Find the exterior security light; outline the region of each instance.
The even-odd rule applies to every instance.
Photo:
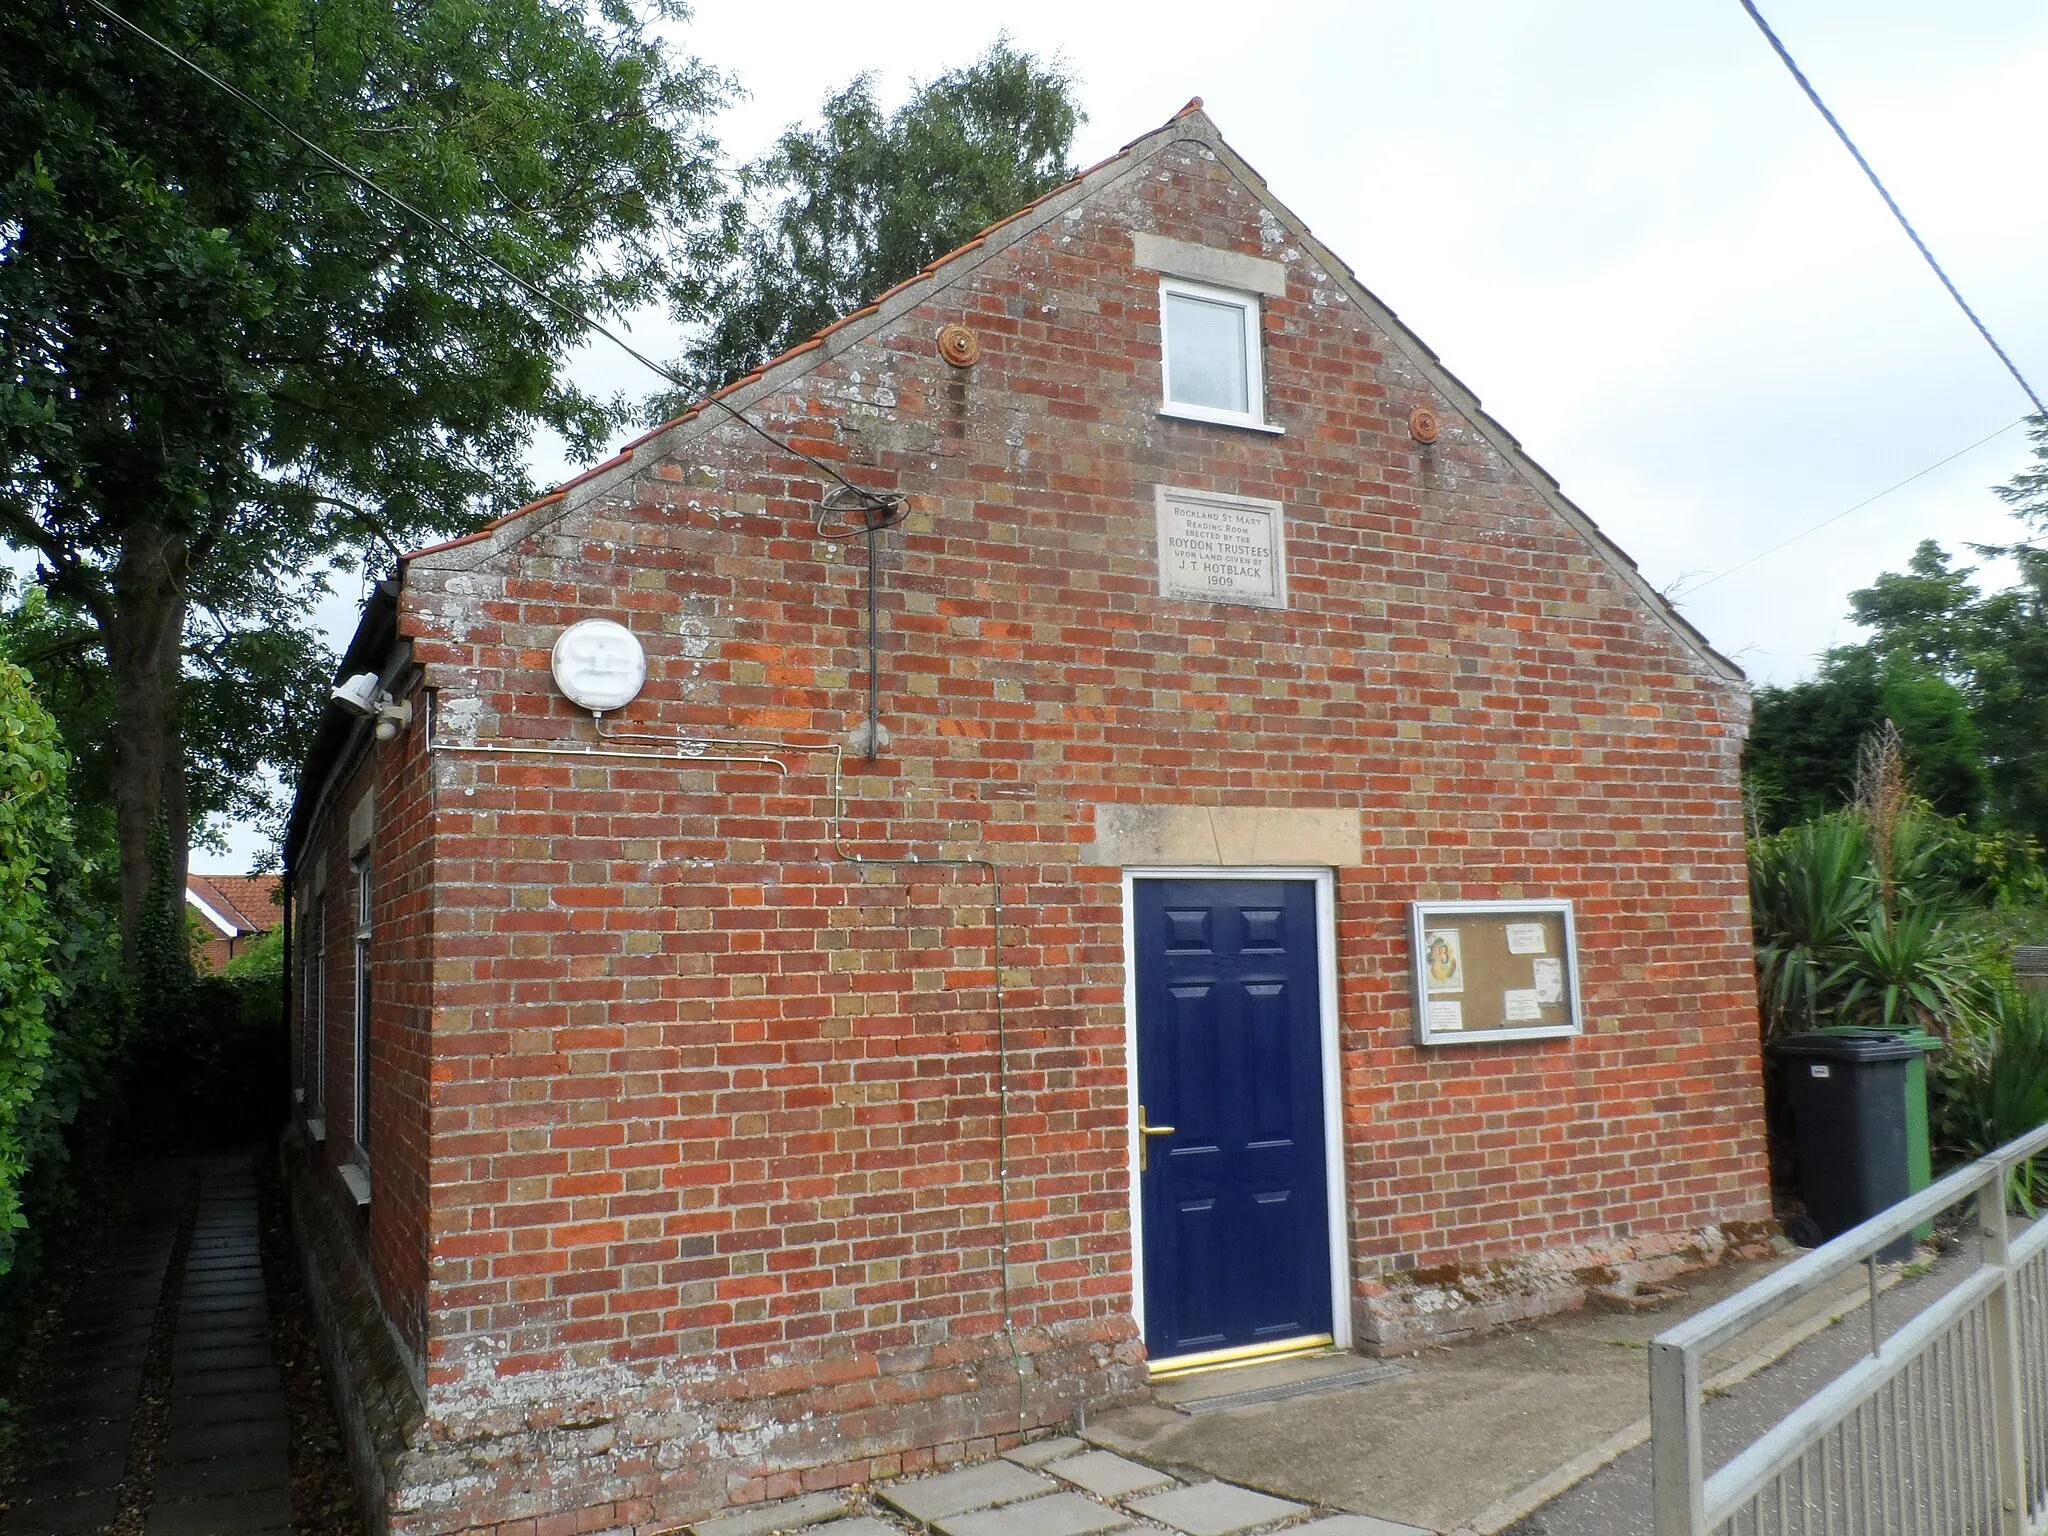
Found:
[[[366,671],[352,676],[332,689],[331,698],[350,713],[360,717],[367,717],[375,713],[380,692],[379,676],[375,673]]]
[[[622,708],[638,695],[646,679],[646,658],[639,640],[625,627],[607,619],[586,619],[567,628],[556,641],[551,656],[551,672],[560,691],[575,704],[599,715]]]

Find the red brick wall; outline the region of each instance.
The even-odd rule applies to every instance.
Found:
[[[391,744],[367,743],[314,826],[294,875],[300,893],[313,888],[316,869],[324,874],[324,894],[300,903],[291,961],[298,994],[295,1057],[306,1117],[323,1120],[326,1142],[313,1148],[313,1163],[331,1197],[354,1213],[356,1203],[336,1171],[346,1161],[367,1166],[372,1190],[371,1204],[352,1224],[385,1312],[417,1358],[426,1345],[429,1049],[432,996],[431,873],[433,865],[431,790],[422,721]],[[367,792],[374,798],[374,828],[368,850],[372,877],[369,1150],[364,1158],[356,1145],[355,965],[356,885],[349,841],[351,813]],[[305,957],[318,949],[325,972],[325,1033],[317,994],[307,994]],[[316,1052],[325,1060],[325,1103],[321,1105],[313,1065]]]
[[[1339,943],[1349,1240],[1361,1320],[1400,1272],[1684,1233],[1766,1212],[1736,772],[1746,695],[1710,669],[1205,148],[1183,142],[751,409],[911,503],[910,520],[883,538],[884,759],[848,762],[846,842],[863,853],[944,852],[999,860],[1006,920],[1010,1295],[1029,1423],[1135,1388],[1119,871],[1079,863],[1104,801],[1364,809],[1364,861],[1340,873]],[[434,763],[429,1408],[440,1427],[398,1525],[449,1531],[560,1514],[566,1529],[621,1527],[945,1458],[1016,1430],[1019,1396],[1002,1327],[989,887],[975,870],[858,870],[833,852],[830,753],[864,716],[862,548],[818,540],[816,477],[738,428],[713,420],[656,438],[619,471],[488,542],[414,559],[401,612],[435,698],[441,744],[595,739],[547,679],[548,648],[563,625],[596,614],[631,624],[651,654],[650,684],[615,728],[775,738],[789,770],[450,753]],[[1411,1045],[1403,914],[1416,897],[1574,899],[1588,1034],[1579,1040],[1424,1050]],[[1132,229],[1287,260],[1290,288],[1264,311],[1271,436],[1160,418],[1157,276],[1132,268]],[[1291,606],[1278,612],[1158,597],[1151,488],[1161,482],[1285,501]],[[936,359],[935,329],[959,319],[979,333],[983,359],[967,374]],[[1427,402],[1447,418],[1432,449],[1409,440],[1408,411]]]

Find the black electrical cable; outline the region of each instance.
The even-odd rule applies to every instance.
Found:
[[[2037,414],[2048,413],[2031,385],[1963,296],[1904,214],[1899,205],[1751,0],[1738,0],[1809,99],[1848,150],[1938,279],[2027,395]]]
[[[2005,434],[2032,418],[2022,416],[1969,445],[1956,451],[1855,504],[1730,567],[1707,577],[1681,592],[1675,589],[1667,589],[1667,596],[1675,599],[1681,596],[1688,597],[1822,530]]]
[[[601,322],[537,284],[517,274],[443,220],[421,210],[302,133],[270,107],[192,59],[100,0],[83,0],[89,6],[257,114],[354,183],[401,210],[404,214],[442,235],[509,282],[574,323],[612,342],[630,357],[678,388],[694,393],[699,386],[638,350]],[[704,400],[782,451],[802,461],[854,496],[862,506],[892,516],[900,510],[902,499],[892,493],[874,492],[852,483],[828,464],[810,456],[712,393]]]

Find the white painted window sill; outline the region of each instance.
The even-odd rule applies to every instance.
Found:
[[[1249,418],[1210,413],[1169,403],[1160,406],[1158,414],[1172,419],[1198,422],[1203,424],[1235,428],[1272,435],[1286,435],[1286,430],[1283,426]]]
[[[367,1170],[353,1163],[342,1163],[338,1169],[339,1175],[359,1208],[368,1206],[371,1202],[372,1194],[371,1185]]]
[[[309,1137],[315,1144],[324,1143],[327,1135],[323,1118],[307,1118],[306,1126]]]

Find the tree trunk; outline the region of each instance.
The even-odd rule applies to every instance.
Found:
[[[103,629],[116,701],[116,734],[113,746],[113,787],[120,858],[121,928],[124,967],[134,972],[141,919],[154,874],[150,852],[151,828],[160,814],[165,818],[180,919],[189,839],[178,701],[186,611],[187,550],[179,534],[145,526],[131,533],[113,571],[112,621]]]

